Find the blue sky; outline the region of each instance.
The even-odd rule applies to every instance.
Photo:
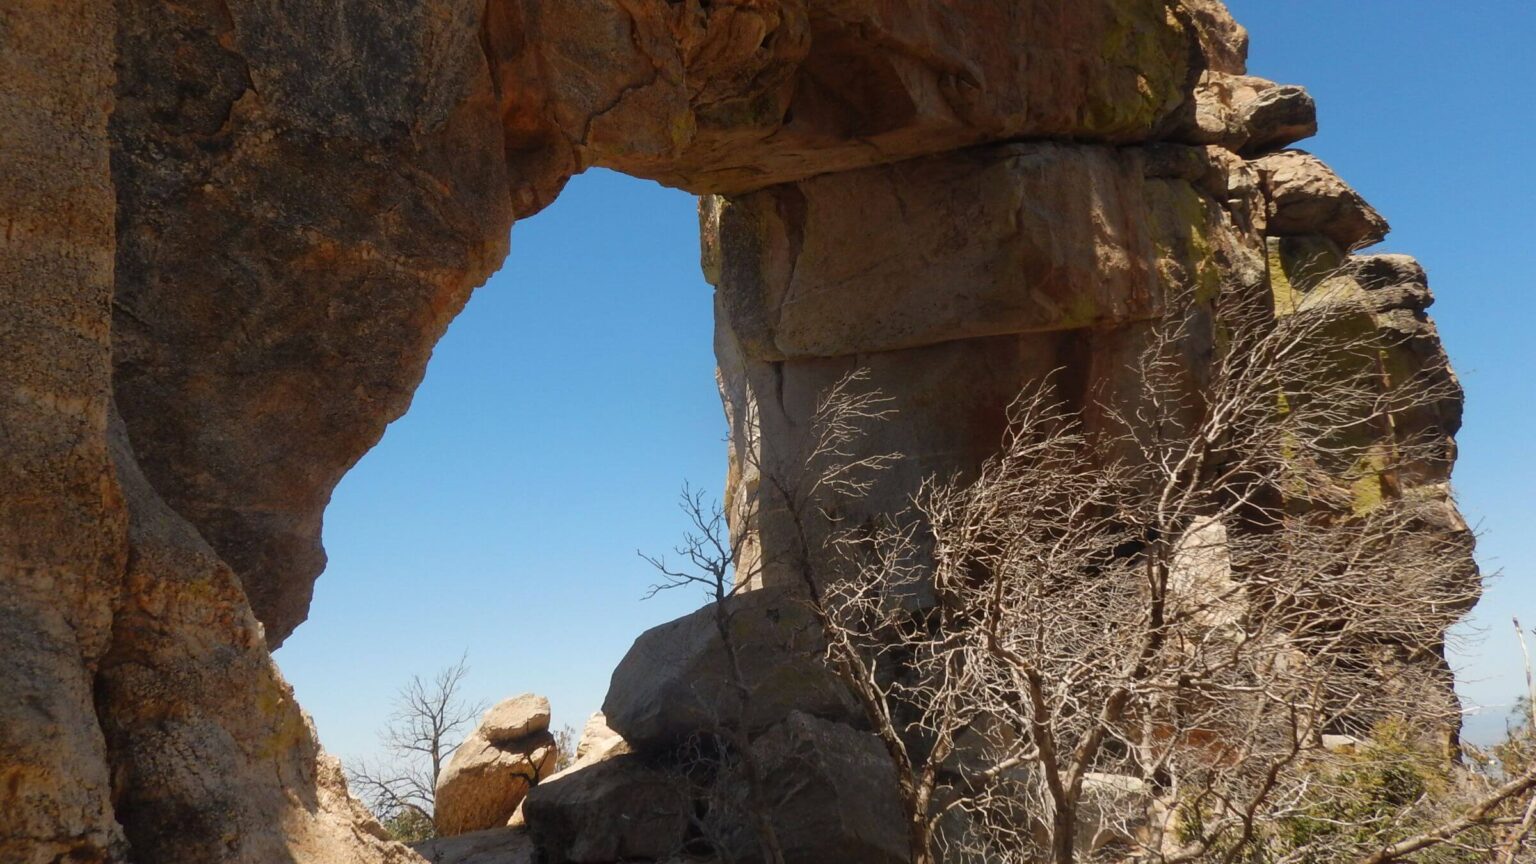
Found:
[[[551,209],[515,227],[507,264],[473,299],[438,347],[411,410],[341,483],[326,514],[325,538],[331,565],[318,583],[310,618],[276,655],[330,750],[345,758],[372,755],[395,689],[413,674],[427,675],[469,652],[468,695],[490,701],[529,690],[550,696],[557,724],[580,725],[602,700],[611,671],[638,633],[698,606],[700,595],[675,593],[641,602],[652,576],[635,551],[665,551],[684,527],[672,503],[683,480],[717,493],[725,471],[724,423],[713,380],[711,290],[699,273],[695,200],[688,194],[596,170],[576,179]],[[1395,230],[1382,249],[1414,254],[1427,266],[1438,301],[1433,310],[1469,399],[1456,479],[1464,511],[1483,533],[1478,557],[1489,571],[1502,570],[1471,622],[1487,635],[1456,657],[1469,702],[1503,705],[1522,689],[1519,655],[1508,621],[1514,613],[1536,626],[1531,534],[1536,532],[1536,459],[1531,458],[1536,417],[1536,241],[1533,95],[1536,91],[1536,8],[1526,0],[1234,0],[1228,5],[1253,34],[1252,73],[1309,88],[1319,101],[1322,132],[1305,146],[1328,161],[1390,219]],[[1502,722],[1498,709],[1468,728],[1475,735]]]

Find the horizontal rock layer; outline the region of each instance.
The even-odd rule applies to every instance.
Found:
[[[1316,127],[1307,94],[1245,75],[1246,35],[1217,0],[833,0],[550,0],[276,3],[265,0],[18,0],[0,16],[0,212],[0,382],[0,579],[0,693],[0,860],[28,862],[410,862],[351,798],[267,655],[303,618],[321,567],[320,518],[334,484],[408,406],[434,344],[477,284],[502,263],[511,223],[548,205],[571,174],[597,164],[720,197],[705,207],[706,265],[718,287],[717,347],[731,436],[730,511],[759,582],[794,579],[782,515],[760,484],[763,468],[797,465],[816,393],[855,367],[892,395],[902,419],[869,443],[913,457],[877,487],[858,519],[901,500],[926,473],[966,472],[996,447],[1008,402],[1022,384],[1054,373],[1067,396],[1113,387],[1171,292],[1208,292],[1214,279],[1308,293],[1317,249],[1329,250],[1370,309],[1368,325],[1401,336],[1391,370],[1453,379],[1429,320],[1426,280],[1409,260],[1343,256],[1386,232],[1384,220],[1316,158],[1284,148]],[[649,663],[621,686],[610,721],[651,750],[591,765],[534,795],[568,791],[570,822],[569,860],[664,854],[688,815],[646,760],[717,719],[722,700],[684,684],[717,680],[705,648]],[[1442,450],[1391,481],[1443,497],[1442,531],[1472,542],[1445,493],[1461,406],[1455,394],[1401,424],[1402,434],[1441,436]],[[751,720],[753,733],[776,727],[798,696]],[[646,818],[614,824],[613,795]],[[1185,353],[1197,371],[1206,347],[1194,338]],[[646,712],[660,698],[677,710],[670,719]]]
[[[511,220],[545,207],[572,173],[597,164],[700,192],[740,192],[817,175],[898,161],[1001,138],[1055,137],[1116,142],[1191,137],[1178,115],[1192,100],[1203,66],[1224,75],[1239,74],[1246,41],[1218,3],[1168,7],[1162,0],[990,0],[961,4],[882,0],[639,3],[632,0],[509,0],[484,6],[447,0],[379,9],[358,0],[288,10],[249,0],[222,4],[126,3],[116,29],[120,68],[111,131],[119,229],[114,327],[115,391],[145,471],[171,506],[191,521],[239,575],[274,647],[303,619],[324,555],[319,543],[321,512],[336,482],[406,408],[434,343],[475,286],[500,264]],[[1219,94],[1205,99],[1232,115],[1240,102]]]

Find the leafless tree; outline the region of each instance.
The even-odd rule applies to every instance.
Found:
[[[380,733],[380,740],[389,758],[381,762],[359,761],[348,768],[349,783],[354,793],[367,802],[386,825],[396,825],[417,840],[430,830],[436,783],[447,760],[462,742],[466,730],[486,709],[485,703],[467,703],[460,692],[469,670],[466,655],[428,679],[416,675],[398,691],[388,724]]]
[[[713,695],[715,721],[704,735],[685,743],[681,775],[691,787],[706,783],[707,788],[694,788],[695,797],[709,802],[710,807],[693,815],[695,829],[710,842],[717,854],[730,855],[732,843],[723,834],[733,821],[748,821],[759,846],[769,864],[785,864],[783,852],[766,803],[762,799],[763,773],[753,756],[744,720],[752,697],[751,683],[744,673],[741,652],[749,647],[738,644],[732,624],[737,609],[728,601],[752,584],[752,573],[738,573],[742,560],[742,549],[731,542],[722,507],[708,502],[703,492],[685,485],[679,499],[679,508],[689,523],[683,542],[674,548],[675,560],[640,553],[662,578],[647,591],[647,599],[663,591],[687,587],[701,588],[711,603],[712,618],[724,656],[724,692]],[[746,793],[739,807],[725,790],[729,780],[739,778]]]
[[[828,659],[858,698],[896,766],[914,864],[946,859],[1009,862],[1390,862],[1434,850],[1488,850],[1524,837],[1536,770],[1457,773],[1443,752],[1423,761],[1424,744],[1456,728],[1456,707],[1439,670],[1445,634],[1479,595],[1461,534],[1448,528],[1446,491],[1411,482],[1446,454],[1445,434],[1406,421],[1425,405],[1452,395],[1443,369],[1391,375],[1392,344],[1353,295],[1324,280],[1324,286],[1280,310],[1270,299],[1232,290],[1197,304],[1191,297],[1146,330],[1146,347],[1117,391],[1094,392],[1071,408],[1048,380],[1020,395],[1002,451],[971,478],[936,478],[919,489],[906,512],[832,532],[832,573],[802,568],[807,597],[828,635]],[[853,379],[827,393],[816,412],[817,442],[803,481],[769,477],[801,526],[833,496],[860,496],[896,455],[862,455],[857,441],[889,406]],[[1353,808],[1362,777],[1418,778],[1393,793]],[[1206,359],[1197,375],[1187,359],[1203,345]]]

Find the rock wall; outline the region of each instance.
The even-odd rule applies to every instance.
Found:
[[[320,519],[334,484],[408,406],[434,344],[475,287],[502,262],[511,224],[547,205],[574,172],[601,165],[703,194],[704,265],[717,290],[721,390],[733,431],[729,487],[734,531],[778,561],[785,525],[759,483],[761,466],[796,466],[813,395],[848,369],[864,365],[904,412],[871,446],[908,452],[909,468],[887,476],[870,506],[898,499],[925,471],[966,471],[997,445],[1005,406],[1022,384],[1058,367],[1072,392],[1109,385],[1170,292],[1228,282],[1303,290],[1319,248],[1344,263],[1347,247],[1380,238],[1386,223],[1317,160],[1282,148],[1316,128],[1309,96],[1244,74],[1245,35],[1216,0],[333,0],[15,0],[0,15],[0,284],[0,442],[0,647],[0,860],[24,862],[384,862],[414,860],[352,803],[267,654],[303,620],[321,568]],[[1412,336],[1398,367],[1444,369],[1421,269],[1405,258],[1351,258],[1345,274],[1374,299],[1377,324]],[[1453,399],[1411,422],[1444,432],[1446,451],[1409,478],[1418,487],[1444,488],[1460,409]],[[1443,529],[1465,532],[1449,503]]]
[[[0,861],[104,860],[123,851],[122,829],[114,822],[109,764],[93,704],[94,672],[109,643],[115,599],[125,563],[126,512],[112,469],[106,434],[110,402],[110,326],[114,205],[108,158],[107,120],[111,107],[113,13],[109,3],[31,0],[7,5],[0,21],[0,172],[0,423],[0,650],[0,832]]]

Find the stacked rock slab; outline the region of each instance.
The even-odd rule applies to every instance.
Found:
[[[475,730],[456,749],[436,782],[434,821],[438,835],[447,837],[506,825],[532,787],[554,773],[561,754],[550,730],[550,703],[543,697],[526,694],[505,700],[488,710]]]
[[[1304,291],[1317,248],[1331,250],[1372,303],[1375,324],[1408,336],[1394,364],[1450,376],[1430,322],[1422,272],[1404,259],[1348,259],[1347,245],[1379,236],[1385,224],[1314,158],[1281,150],[1316,123],[1304,92],[1245,76],[1246,35],[1217,0],[713,0],[539,0],[277,3],[260,0],[18,0],[0,14],[0,212],[0,331],[7,349],[0,358],[0,692],[0,860],[26,862],[383,862],[415,860],[352,802],[267,654],[303,620],[322,561],[320,518],[334,484],[407,407],[434,343],[477,285],[502,262],[511,223],[545,207],[574,172],[601,165],[705,194],[705,264],[718,289],[720,378],[732,429],[732,529],[777,562],[785,528],[759,484],[762,466],[795,466],[814,393],[849,369],[865,366],[903,413],[870,447],[908,452],[912,467],[887,476],[868,506],[899,500],[923,472],[968,470],[997,445],[1005,405],[1022,384],[1059,367],[1070,393],[1110,386],[1169,293],[1223,282]],[[1460,404],[1454,398],[1406,424],[1446,437],[1445,454],[1391,480],[1444,496]],[[1466,535],[1448,499],[1442,531]]]

